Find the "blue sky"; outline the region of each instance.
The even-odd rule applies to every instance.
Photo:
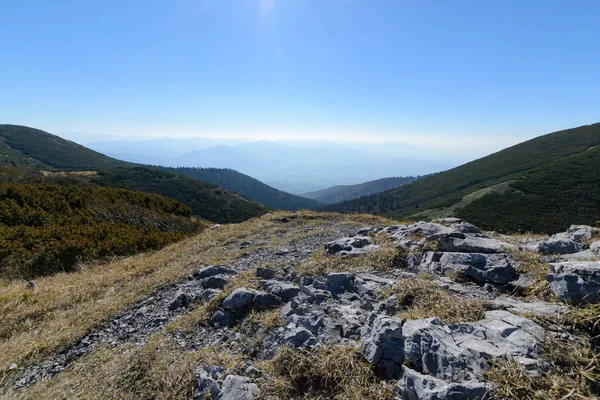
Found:
[[[463,142],[483,151],[556,130],[600,121],[600,1],[385,0],[72,0],[1,0],[0,47],[0,122],[30,125],[52,132],[81,132],[145,136],[187,136],[393,140],[437,146]]]

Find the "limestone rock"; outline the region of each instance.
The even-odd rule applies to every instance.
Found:
[[[589,303],[594,304],[600,301],[600,261],[570,261],[550,264],[553,272],[547,276],[551,288],[556,296],[563,301],[576,305]]]

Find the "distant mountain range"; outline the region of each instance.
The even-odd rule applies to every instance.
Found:
[[[392,177],[390,178],[385,178],[354,185],[340,185],[325,189],[313,192],[305,193],[301,196],[326,204],[332,204],[364,196],[386,191],[386,190],[393,189],[412,182],[416,180],[416,177]]]
[[[387,149],[384,145],[366,145],[361,146],[339,143],[316,142],[312,143],[269,142],[265,141],[239,143],[218,139],[195,138],[191,139],[159,139],[139,141],[94,142],[87,144],[93,149],[113,157],[131,162],[172,167],[232,169],[253,177],[268,185],[289,193],[300,194],[339,185],[353,185],[393,175],[400,176],[422,175],[441,171],[456,166],[459,162],[439,161],[422,156],[413,158],[409,157],[411,146],[400,143],[390,144]]]
[[[392,190],[323,207],[328,211],[377,213],[396,218],[411,218],[418,219],[443,217],[456,215],[486,229],[505,231],[559,232],[573,223],[593,225],[600,217],[600,146],[600,123],[552,133],[522,143],[458,167]]]

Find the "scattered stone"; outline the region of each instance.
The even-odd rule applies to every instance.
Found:
[[[18,365],[15,363],[11,363],[8,369],[10,371],[12,371],[18,369]]]
[[[250,365],[252,366],[247,367],[245,371],[245,374],[250,377],[257,377],[261,375],[262,375],[262,373],[259,369],[254,366]]]
[[[251,241],[245,241],[240,244],[240,249],[244,249],[252,245],[254,243]]]
[[[219,367],[198,367],[194,373],[194,385],[193,400],[218,400],[222,398],[222,392],[217,381],[216,373],[210,373]]]
[[[32,280],[27,283],[26,288],[27,290],[31,290],[33,291],[37,290],[37,285],[35,281],[33,280]]]
[[[372,244],[374,240],[368,236],[355,236],[353,237],[349,237],[326,243],[324,246],[326,254],[333,255],[338,255],[346,257],[353,256],[357,256],[367,251],[377,248],[378,246]]]
[[[260,395],[260,391],[257,385],[251,382],[248,378],[235,375],[228,375],[223,382],[222,389],[221,387],[222,395],[219,400],[252,400],[257,399]]]
[[[410,368],[403,366],[402,373],[402,379],[397,383],[396,390],[401,400],[483,400],[488,398],[488,390],[484,384],[475,380],[456,383],[450,383],[431,376],[422,374]]]
[[[239,310],[247,307],[252,304],[254,298],[257,293],[257,291],[251,289],[243,288],[238,288],[233,291],[222,303],[222,307],[233,310]]]
[[[439,252],[427,252],[424,257],[420,267],[423,272],[435,273],[444,275],[453,270],[460,270],[467,276],[476,281],[484,283],[488,282],[503,285],[518,279],[518,275],[514,264],[509,255],[504,253],[498,254],[466,253],[447,252],[443,253]]]
[[[264,280],[260,282],[263,289],[267,292],[280,297],[287,301],[298,295],[300,292],[300,288],[296,285],[288,283],[275,280]]]
[[[223,311],[219,310],[213,314],[212,319],[213,324],[218,326],[225,327],[234,326],[236,323],[236,316],[230,311]]]
[[[546,276],[550,286],[556,297],[565,302],[576,305],[585,304],[589,303],[594,304],[600,301],[600,261],[568,261],[570,262],[550,263],[552,273]]]
[[[171,311],[179,310],[178,309],[187,307],[194,301],[195,297],[195,296],[189,293],[181,292],[181,291],[177,293],[175,297],[171,303],[167,308]]]
[[[272,279],[276,276],[277,272],[278,271],[273,268],[265,267],[258,267],[256,270],[256,276],[260,278],[267,279]]]

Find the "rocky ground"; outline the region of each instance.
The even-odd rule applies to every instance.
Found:
[[[598,229],[579,225],[551,237],[509,236],[479,231],[477,227],[455,218],[438,221],[393,225],[328,224],[326,231],[317,223],[302,225],[303,235],[273,246],[259,246],[275,239],[261,235],[229,244],[228,251],[251,250],[223,265],[198,265],[186,278],[156,290],[102,324],[94,327],[82,339],[29,365],[11,365],[4,381],[4,397],[34,397],[45,393],[50,397],[115,398],[122,392],[100,389],[85,380],[95,377],[108,388],[131,371],[131,358],[145,364],[136,370],[135,381],[164,380],[155,392],[129,391],[132,398],[254,399],[265,398],[334,398],[431,399],[549,398],[594,398],[599,392],[596,352],[600,287],[600,241],[595,241]],[[180,383],[172,378],[185,358],[187,373]],[[578,354],[579,358],[556,355],[562,348]],[[123,363],[106,373],[107,365]],[[174,356],[162,363],[167,352]]]

